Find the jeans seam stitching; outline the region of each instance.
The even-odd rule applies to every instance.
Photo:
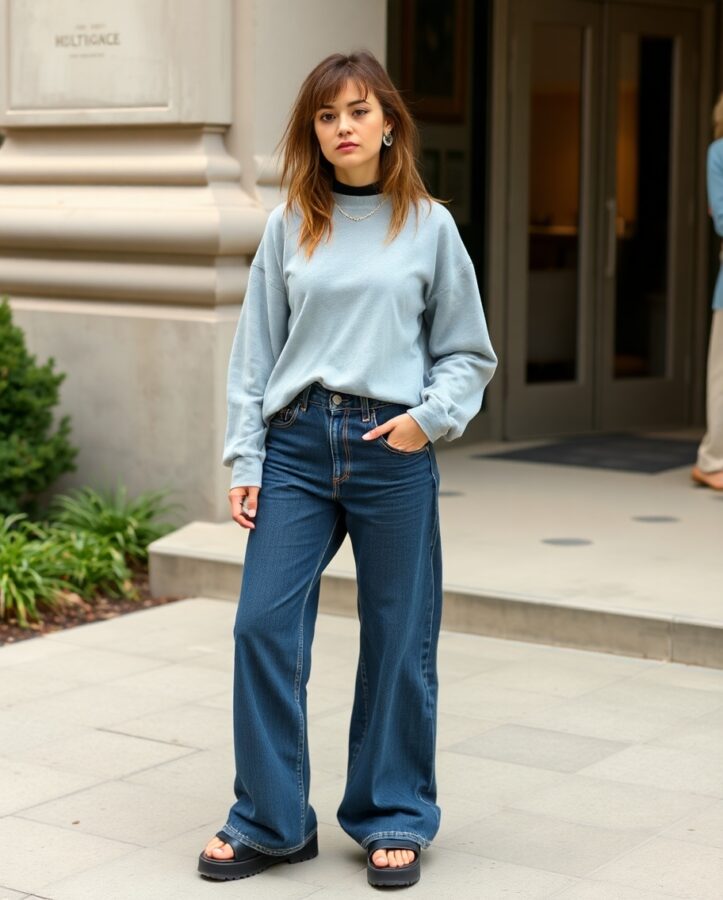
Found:
[[[304,628],[304,618],[307,602],[318,571],[334,535],[341,515],[340,511],[336,517],[329,536],[309,582],[304,598],[300,615],[299,635],[297,643],[297,665],[294,686],[294,699],[298,706],[299,722],[299,729],[297,745],[297,776],[299,792],[301,819],[301,832],[303,835],[304,825],[304,804],[305,796],[303,786],[303,779],[302,766],[304,743],[305,725],[303,713],[300,702],[300,689],[301,673],[303,666]]]
[[[295,851],[303,847],[317,832],[317,827],[300,843],[291,848],[279,849],[275,849],[266,847],[253,840],[249,836],[235,828],[229,822],[220,830],[226,832],[237,838],[251,848],[270,855],[284,855]]]
[[[360,673],[362,684],[362,693],[364,705],[364,727],[358,742],[356,751],[352,760],[349,766],[349,774],[350,776],[359,756],[363,743],[367,733],[369,720],[368,707],[368,684],[366,676],[366,667],[364,661],[363,654],[360,648]]]
[[[375,832],[365,837],[360,843],[364,849],[372,840],[388,838],[392,839],[396,837],[403,838],[407,838],[419,843],[422,848],[427,848],[431,842],[418,833],[406,831],[390,831],[383,831]]]

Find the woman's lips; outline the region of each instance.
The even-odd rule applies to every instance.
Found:
[[[344,145],[340,145],[337,149],[340,151],[348,151],[356,149],[358,145],[352,144],[348,144]]]

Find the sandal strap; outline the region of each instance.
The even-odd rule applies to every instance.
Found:
[[[241,851],[249,851],[251,848],[244,844],[238,839],[222,830],[216,833],[216,837],[229,844],[234,852],[234,859],[237,860]]]
[[[387,838],[374,839],[368,844],[366,848],[369,855],[379,849],[389,850],[396,849],[410,849],[415,851],[418,858],[420,853],[420,844],[409,839],[395,838],[391,837]]]

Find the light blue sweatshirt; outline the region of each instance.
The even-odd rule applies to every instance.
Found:
[[[707,188],[709,204],[714,226],[718,235],[723,239],[723,138],[719,138],[709,145],[707,156]],[[713,309],[718,310],[723,309],[723,246],[721,252],[721,266],[717,279],[713,299]]]
[[[307,385],[317,381],[329,389],[406,405],[430,442],[457,439],[481,407],[484,391],[498,364],[489,336],[473,265],[450,212],[440,203],[420,203],[418,224],[413,205],[402,230],[391,243],[384,243],[390,220],[391,202],[384,194],[355,195],[334,193],[334,200],[350,215],[363,216],[385,201],[376,213],[361,221],[352,221],[335,208],[331,241],[321,241],[309,261],[297,245],[300,218],[294,208],[287,222],[283,203],[272,209],[251,267],[229,362],[227,388],[228,414],[222,463],[232,468],[231,486],[261,486],[268,424],[273,415],[296,397]]]

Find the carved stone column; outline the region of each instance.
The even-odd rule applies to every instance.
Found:
[[[52,355],[67,377],[62,389],[62,407],[72,415],[74,441],[80,448],[77,472],[58,481],[58,488],[79,484],[110,487],[123,482],[131,492],[168,485],[185,506],[184,518],[218,519],[226,514],[228,473],[220,464],[225,416],[225,376],[229,350],[247,280],[248,264],[262,233],[267,210],[242,188],[240,163],[227,150],[223,137],[232,120],[232,0],[0,0],[0,127],[6,135],[0,151],[0,294],[10,295],[15,321],[25,329],[31,351],[44,358]]]

